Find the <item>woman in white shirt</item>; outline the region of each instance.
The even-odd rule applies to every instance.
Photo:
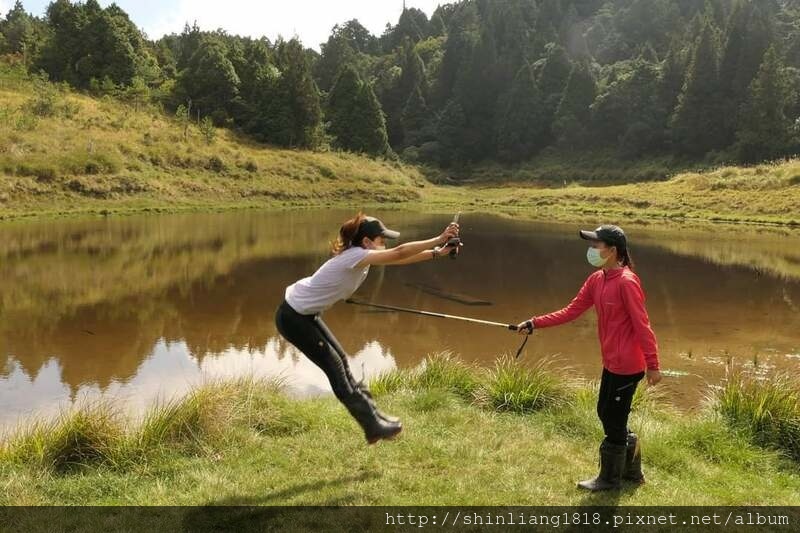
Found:
[[[355,380],[349,370],[346,353],[321,318],[321,313],[339,301],[349,298],[366,279],[371,265],[405,265],[433,259],[449,254],[455,248],[458,252],[458,245],[446,243],[459,234],[459,226],[452,222],[439,236],[428,240],[405,243],[389,249],[385,247],[385,239],[397,239],[400,233],[387,229],[379,219],[359,214],[342,225],[332,251],[333,256],[311,276],[300,280],[286,288],[285,299],[276,312],[276,327],[281,334],[326,373],[334,393],[363,428],[368,444],[396,436],[402,429],[402,423],[396,418],[385,415],[378,410],[369,392],[363,384]]]

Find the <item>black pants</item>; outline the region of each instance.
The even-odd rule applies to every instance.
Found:
[[[353,394],[358,384],[350,372],[344,351],[338,341],[322,320],[319,315],[303,315],[296,312],[285,300],[278,308],[276,312],[275,321],[279,333],[303,353],[325,373],[337,398],[341,400]]]
[[[604,429],[606,440],[614,444],[625,445],[627,441],[627,424],[633,398],[638,383],[645,376],[644,372],[631,375],[622,375],[613,373],[604,368],[602,376],[597,406],[597,412]]]

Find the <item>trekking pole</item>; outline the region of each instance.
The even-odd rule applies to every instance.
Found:
[[[462,241],[458,236],[449,240],[446,245],[449,246],[453,246],[453,249],[450,251],[449,256],[452,259],[456,259],[458,252],[458,247],[462,245]],[[453,222],[454,224],[458,224],[461,213],[460,210],[454,217]]]
[[[490,326],[500,327],[512,331],[519,331],[517,325],[483,320],[472,318],[420,310],[386,305],[369,303],[347,298],[346,303],[350,304],[413,314],[461,321]],[[517,351],[515,358],[519,358],[530,336],[528,333]]]
[[[363,302],[352,299],[347,299],[346,303],[374,308],[434,317],[463,321],[490,326],[496,326],[513,331],[518,331],[517,325],[489,321],[467,317],[446,314],[400,307]]]

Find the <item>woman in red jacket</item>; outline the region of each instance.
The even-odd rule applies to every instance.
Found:
[[[564,324],[577,318],[594,305],[598,319],[598,330],[602,353],[603,369],[597,407],[597,413],[603,426],[605,438],[600,447],[600,474],[593,479],[579,482],[578,487],[594,491],[620,488],[622,479],[643,483],[638,437],[626,428],[632,401],[638,382],[646,375],[649,385],[655,385],[661,380],[657,344],[645,306],[645,297],[638,277],[633,271],[634,266],[624,232],[618,226],[604,225],[593,231],[581,231],[580,236],[592,243],[587,252],[587,261],[599,270],[590,275],[576,296],[567,307],[552,313],[534,317],[518,326],[520,333],[529,335],[533,330]]]

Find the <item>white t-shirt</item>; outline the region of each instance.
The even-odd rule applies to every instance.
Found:
[[[325,263],[311,276],[300,280],[286,288],[285,297],[288,304],[296,311],[301,314],[308,315],[320,313],[329,308],[337,302],[349,298],[360,286],[367,277],[369,270],[369,265],[363,268],[355,268],[370,251],[360,247],[352,247],[345,250]]]

